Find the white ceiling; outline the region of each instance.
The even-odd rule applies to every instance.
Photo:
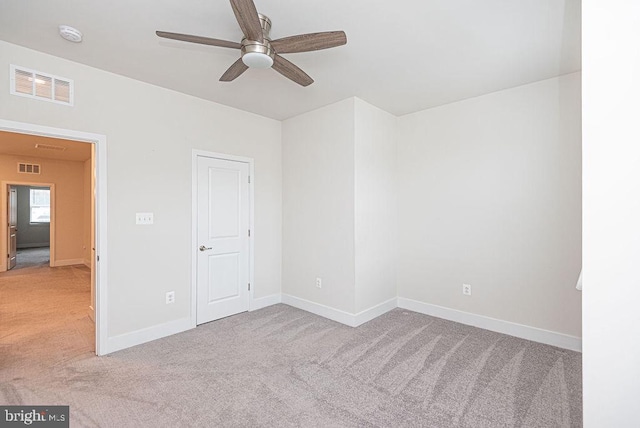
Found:
[[[400,115],[580,70],[580,0],[333,0],[311,1],[287,0],[254,0],[258,11],[270,17],[273,23],[272,39],[303,33],[344,29],[348,38],[347,46],[316,52],[283,55],[315,79],[315,83],[304,89],[272,70],[249,70],[232,83],[219,83],[218,78],[241,55],[235,50],[160,39],[153,32],[160,30],[205,36],[240,42],[242,35],[228,0],[113,0],[107,1],[85,0],[1,0],[0,5],[0,39],[119,74],[276,119],[284,119],[352,96],[356,96],[393,114]],[[84,42],[73,45],[57,35],[59,24],[72,25],[84,33]]]

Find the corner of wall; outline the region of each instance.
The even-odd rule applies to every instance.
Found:
[[[398,229],[398,296],[430,304],[578,337],[580,333],[581,300],[574,287],[581,263],[580,93],[576,75],[553,78],[425,110],[400,118],[397,149],[399,214]],[[461,294],[462,283],[474,285],[474,296],[469,298]],[[552,305],[530,305],[529,301],[550,301]]]

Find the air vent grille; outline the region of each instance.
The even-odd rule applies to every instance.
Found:
[[[19,163],[18,164],[18,173],[29,174],[40,174],[41,168],[39,164]]]
[[[13,65],[10,65],[10,94],[17,95],[72,106],[73,104],[73,82],[72,80]]]
[[[35,145],[36,150],[37,149],[49,150],[58,151],[65,151],[66,149],[66,147],[51,145],[45,144],[41,144],[39,143]]]

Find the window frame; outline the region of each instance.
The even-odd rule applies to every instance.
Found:
[[[32,225],[50,225],[51,221],[51,188],[33,187],[29,187],[29,215],[30,219],[29,223]],[[49,202],[48,206],[40,204],[35,206],[34,201],[33,191],[44,191],[48,192],[49,196]],[[47,221],[39,221],[33,218],[33,208],[41,208],[43,207],[49,207],[49,217]]]

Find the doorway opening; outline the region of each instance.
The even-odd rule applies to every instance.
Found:
[[[26,293],[40,299],[46,307],[55,309],[71,301],[76,302],[87,315],[82,328],[84,347],[99,355],[108,353],[106,329],[106,137],[102,135],[47,127],[31,124],[0,120],[0,221],[10,225],[12,189],[15,189],[15,265],[11,266],[11,228],[1,228],[0,253],[9,257],[0,257],[0,278],[10,291]],[[62,281],[69,287],[47,287],[54,281]],[[30,227],[39,233],[37,237],[29,236]],[[48,243],[43,237],[47,224],[49,231]],[[64,291],[70,293],[67,300],[63,295]],[[42,284],[39,289],[33,284]],[[19,228],[18,217],[22,218]]]
[[[8,192],[9,242],[9,254],[8,269],[21,269],[52,265],[51,248],[54,243],[50,236],[55,228],[54,219],[51,215],[51,199],[52,193],[55,201],[55,193],[52,189],[53,185],[40,183],[30,183],[26,185],[21,185],[17,183],[10,183]]]

